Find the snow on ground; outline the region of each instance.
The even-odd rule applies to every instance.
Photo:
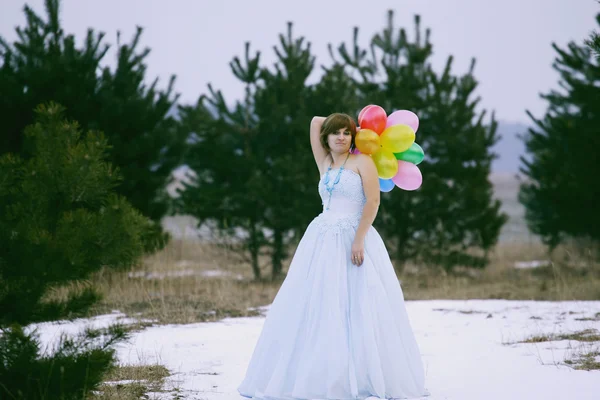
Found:
[[[600,330],[600,301],[554,302],[488,300],[449,301],[444,300],[407,301],[406,304],[413,328],[420,346],[426,370],[427,387],[431,394],[427,400],[542,400],[600,399],[600,371],[578,371],[565,364],[564,360],[574,358],[583,351],[600,350],[600,342],[588,343],[566,340],[526,344],[514,342],[536,335],[562,334],[589,329]],[[241,381],[264,321],[264,317],[226,319],[219,322],[149,327],[134,334],[128,342],[119,343],[117,353],[121,362],[130,364],[159,363],[169,368],[173,375],[167,379],[166,393],[153,395],[149,398],[171,399],[176,389],[180,399],[241,400],[235,389]],[[80,320],[70,323],[57,324],[47,323],[37,325],[43,341],[50,344],[63,329],[73,333],[82,328],[84,321]],[[123,316],[116,314],[98,317],[91,320],[95,326],[101,326]]]

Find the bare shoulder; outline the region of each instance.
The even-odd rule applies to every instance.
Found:
[[[377,176],[376,166],[370,155],[362,154],[357,154],[354,158],[359,174],[363,177],[370,177]]]

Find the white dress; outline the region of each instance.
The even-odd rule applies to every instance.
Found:
[[[351,248],[366,199],[360,175],[345,168],[333,190],[329,210],[325,210],[311,222],[298,245],[285,279],[268,311],[265,322],[247,369],[246,376],[237,389],[240,394],[251,399],[270,400],[322,399],[357,400],[372,396],[383,399],[408,399],[419,398],[429,394],[424,387],[424,371],[421,356],[406,312],[403,293],[384,244],[378,232],[371,225],[365,238],[364,262],[360,267],[351,263]],[[324,204],[328,202],[329,196],[321,177],[318,188]],[[331,181],[336,177],[338,169],[330,170]]]

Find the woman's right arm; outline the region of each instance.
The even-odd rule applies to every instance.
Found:
[[[328,153],[326,149],[322,145],[320,141],[320,131],[323,123],[326,117],[315,116],[311,121],[310,128],[310,141],[315,161],[320,173],[320,167]]]

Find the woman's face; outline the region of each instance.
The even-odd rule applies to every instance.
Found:
[[[351,133],[349,129],[344,127],[335,132],[330,133],[328,136],[328,144],[331,151],[339,153],[348,152],[350,148],[352,141],[352,137]]]

